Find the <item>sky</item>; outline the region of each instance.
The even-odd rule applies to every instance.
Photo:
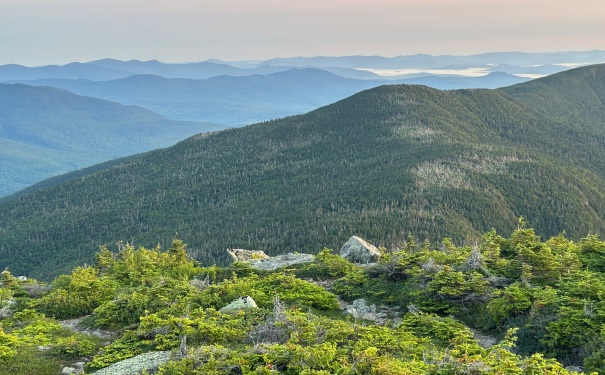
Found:
[[[500,51],[550,52],[563,51],[605,50],[605,0],[318,0],[0,0],[0,64],[14,63],[31,66],[89,61],[102,58],[150,60],[157,59],[166,62],[190,62],[211,59],[234,60],[262,60],[274,57],[368,55],[396,56],[420,53],[462,55]]]

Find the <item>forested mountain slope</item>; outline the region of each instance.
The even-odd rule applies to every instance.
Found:
[[[397,245],[410,233],[420,240],[451,237],[457,242],[474,241],[480,233],[493,227],[506,234],[514,229],[520,214],[542,235],[549,236],[565,230],[572,239],[605,231],[605,151],[602,144],[605,114],[601,106],[585,105],[573,88],[593,91],[596,103],[603,98],[604,65],[563,72],[550,78],[499,90],[440,91],[421,86],[394,85],[374,88],[308,114],[192,137],[170,148],[131,158],[105,169],[97,169],[73,179],[3,201],[0,205],[0,267],[10,267],[13,273],[48,277],[90,259],[100,245],[121,239],[148,246],[168,243],[176,233],[189,244],[190,251],[203,262],[224,262],[225,247],[261,248],[272,254],[291,251],[316,252],[324,246],[335,247],[354,233],[386,247]],[[565,89],[567,81],[574,83],[569,94]]]
[[[109,101],[79,96],[67,91],[48,87],[35,87],[19,84],[0,84],[0,196],[11,193],[49,177],[112,159],[168,146],[197,133],[225,128],[210,124],[171,121],[140,107],[126,106]]]

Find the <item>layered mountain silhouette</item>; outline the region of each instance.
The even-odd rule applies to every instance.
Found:
[[[167,78],[157,75],[136,75],[114,80],[105,81],[61,79],[44,79],[24,82],[31,85],[56,87],[66,89],[80,95],[90,96],[114,101],[124,104],[142,106],[166,117],[177,120],[203,121],[233,126],[241,126],[256,122],[304,113],[339,100],[365,89],[385,84],[384,80],[365,80],[342,77],[324,70],[313,68],[289,70],[265,75],[231,76],[223,75],[202,80],[178,78]],[[421,77],[398,80],[391,83],[422,84],[443,89],[466,88],[471,87],[492,88],[505,86],[526,81],[526,79],[503,73],[492,73],[481,77]]]
[[[304,113],[349,96],[364,89],[377,86],[382,82],[359,80],[344,78],[322,70],[314,69],[296,69],[267,75],[253,75],[238,77],[224,75],[203,80],[175,78],[171,79],[156,75],[136,75],[116,80],[105,81],[48,79],[29,82],[30,84],[60,87],[78,94],[106,99],[126,104],[140,105],[169,118],[181,120],[204,121],[233,126],[240,126],[255,122]]]
[[[259,74],[269,74],[297,68],[319,68],[345,77],[361,79],[390,79],[360,69],[419,69],[461,69],[482,67],[491,72],[549,74],[566,70],[566,65],[596,63],[605,61],[605,51],[571,51],[550,53],[500,52],[461,56],[444,55],[436,56],[422,54],[390,57],[376,56],[328,56],[277,58],[263,61],[232,61],[210,60],[201,62],[179,63],[166,63],[155,60],[145,61],[134,60],[126,61],[111,59],[103,59],[83,63],[75,62],[63,65],[53,65],[30,67],[14,64],[0,66],[0,81],[31,80],[51,78],[73,79],[108,80],[123,78],[134,75],[158,75],[168,78],[204,79],[221,75],[240,76]],[[403,77],[390,77],[397,80]]]
[[[543,236],[555,235],[564,230],[572,239],[605,231],[605,65],[596,65],[572,70],[498,90],[477,89],[442,91],[418,85],[388,85],[370,89],[310,113],[209,134],[197,135],[170,147],[65,176],[4,199],[0,205],[0,268],[9,267],[13,273],[46,278],[90,259],[101,244],[112,244],[120,240],[147,246],[169,243],[175,235],[185,241],[195,256],[205,264],[226,262],[226,247],[262,249],[271,254],[291,252],[316,252],[325,246],[336,248],[354,233],[386,247],[398,246],[410,233],[419,240],[434,240],[448,236],[458,243],[471,243],[490,227],[506,233],[514,229],[520,215]]]
[[[0,84],[0,195],[8,194],[50,177],[109,160],[171,145],[194,134],[225,128],[218,125],[172,121],[141,107],[127,106],[105,100],[79,96],[65,90],[47,87],[35,87],[19,84]]]

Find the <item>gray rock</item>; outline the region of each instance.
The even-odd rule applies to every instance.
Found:
[[[234,261],[247,263],[254,269],[266,271],[273,271],[279,268],[285,267],[297,264],[308,263],[315,261],[315,256],[310,254],[305,254],[291,253],[270,257],[260,250],[230,249],[230,247],[227,251],[233,259]]]
[[[95,375],[134,375],[139,374],[144,370],[149,372],[153,372],[157,370],[161,364],[168,362],[171,358],[171,351],[162,351],[160,352],[148,352],[113,364],[107,367],[94,372]]]
[[[361,238],[353,235],[342,247],[340,251],[340,256],[354,263],[360,264],[364,264],[376,262],[380,258],[381,254],[376,247],[370,244]]]
[[[87,316],[77,318],[59,321],[62,327],[67,328],[80,333],[91,335],[95,336],[102,339],[107,339],[112,338],[116,335],[113,332],[96,329],[90,329],[86,327],[82,327],[80,324]]]
[[[258,250],[234,249],[228,248],[227,251],[230,254],[234,261],[243,262],[254,260],[266,259],[270,257],[263,252],[265,251]]]
[[[84,373],[84,369],[83,369],[85,362],[75,362],[71,367],[69,366],[63,367],[61,374],[82,374]]]
[[[309,263],[315,261],[315,256],[310,254],[301,254],[287,253],[289,254],[280,255],[259,260],[253,260],[249,262],[251,267],[260,270],[269,271],[273,271],[280,268],[290,266],[297,264]]]
[[[12,298],[7,300],[2,304],[0,304],[0,319],[5,319],[11,317],[13,312],[11,308],[16,304],[16,299]]]
[[[237,311],[245,309],[258,308],[256,303],[250,296],[245,296],[233,301],[226,306],[218,310],[222,313]]]
[[[389,306],[383,305],[379,306],[373,305],[368,305],[364,299],[358,299],[349,305],[345,304],[343,307],[344,313],[351,316],[356,319],[361,319],[371,321],[378,325],[384,325],[391,321],[392,326],[398,326],[401,322],[401,314],[399,310]]]
[[[350,315],[357,319],[364,319],[373,321],[377,320],[376,311],[376,306],[373,304],[369,306],[366,303],[365,299],[357,299],[350,305],[346,306],[345,313]]]
[[[490,348],[498,343],[498,341],[495,337],[483,334],[475,329],[469,328],[471,332],[472,332],[474,337],[477,341],[478,345],[484,348]]]

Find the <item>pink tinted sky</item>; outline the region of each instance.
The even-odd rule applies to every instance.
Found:
[[[199,61],[213,58],[229,60],[262,59],[277,57],[329,55],[377,55],[390,56],[420,53],[460,55],[496,51],[527,51],[534,52],[605,49],[605,0],[372,0],[151,0],[0,0],[0,64],[13,63],[36,65],[84,61],[107,57],[122,59],[158,59],[164,61]]]

